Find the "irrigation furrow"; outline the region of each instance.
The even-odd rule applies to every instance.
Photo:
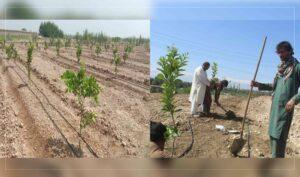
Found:
[[[147,60],[143,60],[142,58],[137,58],[130,56],[129,55],[129,60],[133,61],[138,63],[145,64],[149,65],[150,61],[150,58],[147,62]],[[112,58],[111,52],[112,54],[112,51],[108,52],[104,52],[108,55],[111,55],[111,56]],[[90,52],[92,51],[88,50],[83,50],[83,52],[91,53]],[[68,48],[75,51],[77,49],[73,48]],[[104,57],[104,58],[108,58],[109,59],[108,57]]]
[[[107,69],[105,69],[89,64],[86,63],[86,66],[92,70],[97,71],[101,71],[99,72],[104,73],[110,75],[110,77],[114,77],[120,80],[123,80],[128,82],[132,84],[134,84],[138,86],[146,89],[147,86],[145,85],[143,81],[139,80],[133,79],[125,75],[120,74],[114,75],[116,74]],[[61,55],[57,56],[60,58],[62,58],[70,62],[75,65],[79,65],[78,64],[75,60],[73,60],[68,57]],[[44,54],[46,53],[42,52],[40,52]],[[50,56],[49,58],[51,58]]]
[[[148,87],[144,86],[145,85],[135,83],[121,78],[116,78],[109,76],[104,76],[103,73],[100,73],[89,67],[89,69],[87,69],[87,73],[94,75],[99,82],[101,81],[99,79],[105,80],[105,81],[109,80],[120,86],[123,86],[138,93],[143,94],[143,95],[149,91]],[[65,68],[79,70],[80,68],[76,62],[64,61],[55,59],[55,58],[56,57],[52,58],[43,53],[41,53],[43,57],[50,59],[48,60],[54,62],[59,65]]]
[[[120,68],[126,69],[130,69],[144,74],[149,74],[150,70],[150,68],[146,66],[143,66],[143,64],[138,62],[131,61],[129,57],[127,61],[125,62],[127,63],[122,63],[120,66]],[[99,61],[103,62],[107,64],[111,64],[111,62],[112,58],[105,57],[103,54],[101,54],[97,57],[96,55],[92,55],[92,57],[90,54],[82,53],[81,57],[89,59],[99,62]],[[67,53],[67,52],[72,53],[74,52],[69,52],[68,49],[62,49],[62,52]],[[75,51],[74,54],[75,56]],[[147,65],[149,66],[148,63]]]
[[[30,91],[36,98],[39,102],[44,111],[53,124],[57,130],[61,135],[64,140],[70,148],[76,157],[80,157],[80,156],[74,148],[74,146],[69,142],[67,138],[64,134],[62,130],[58,125],[51,115],[50,111],[47,111],[50,109],[55,110],[58,115],[63,119],[68,126],[65,127],[67,127],[69,126],[75,133],[86,145],[89,151],[93,156],[98,158],[98,156],[96,153],[86,141],[79,133],[71,124],[61,112],[52,104],[51,103],[47,96],[39,89],[35,82],[31,79],[30,78],[30,82],[27,86]],[[12,68],[13,70],[24,83],[26,83],[25,79],[24,79],[18,71],[17,72],[15,68]],[[16,63],[15,67],[16,65],[20,71],[22,71],[26,76],[26,72],[22,69]],[[37,91],[33,91],[33,88],[29,86],[31,85],[35,85],[34,86]],[[43,102],[42,100],[41,98],[43,98]],[[39,93],[41,94],[36,94]]]
[[[116,76],[115,74],[108,70],[107,69],[99,68],[89,64],[86,64],[87,70],[87,72],[89,72],[107,81],[107,80],[111,80],[111,81],[116,83],[120,85],[118,86],[124,86],[131,90],[133,90],[143,94],[149,92],[150,88],[149,86],[145,85],[143,81],[135,80],[124,75],[122,75]],[[48,56],[48,54],[43,51],[38,51],[42,56],[50,59],[50,61],[54,61],[58,64],[66,66],[68,65],[72,68],[79,68],[77,62],[67,57],[63,56],[59,56],[59,57],[67,61],[65,61],[54,59],[57,57],[52,57]],[[106,77],[104,76],[103,75],[103,74],[107,76]],[[23,48],[23,46],[20,47]],[[135,88],[138,87],[140,88]],[[101,71],[101,75],[100,73]],[[129,82],[129,86],[128,84]]]
[[[39,71],[33,68],[32,71],[37,78],[41,80],[41,81],[47,85],[48,85],[49,89],[61,99],[61,101],[66,102],[67,98],[63,96],[62,95],[63,91],[59,89],[54,85],[51,85],[49,79],[45,78]],[[102,122],[102,124],[103,126],[108,128],[110,131],[110,133],[111,137],[115,138],[117,140],[121,138],[116,134],[116,132],[110,130],[112,130],[114,130],[110,127],[113,127],[109,124],[106,123],[108,122]],[[78,105],[70,100],[69,99],[69,103],[74,109],[78,110]],[[26,67],[26,65],[25,61],[20,58],[22,60],[16,60],[19,62],[25,67]]]

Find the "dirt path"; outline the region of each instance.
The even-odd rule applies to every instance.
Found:
[[[229,149],[234,138],[240,136],[237,134],[232,134],[215,130],[215,125],[222,125],[227,129],[240,130],[242,116],[245,108],[246,98],[241,96],[221,95],[221,102],[225,109],[234,111],[237,116],[235,119],[227,118],[224,111],[214,105],[212,107],[212,112],[216,114],[211,118],[206,117],[198,118],[190,118],[190,104],[188,101],[188,95],[178,95],[180,106],[183,110],[180,114],[178,120],[180,129],[182,133],[180,137],[176,139],[176,156],[180,155],[190,144],[192,139],[191,134],[189,130],[188,119],[190,119],[194,132],[194,137],[195,141],[192,149],[185,157],[225,158],[231,158],[232,156]],[[253,98],[250,103],[250,107],[248,117],[250,120],[250,142],[249,140],[250,148],[250,157],[257,157],[261,158],[266,157],[270,157],[269,144],[269,138],[267,132],[268,125],[269,101],[270,97],[264,96],[261,97]],[[160,98],[160,94],[151,94],[151,99],[150,104],[153,105],[151,113],[151,119],[155,121],[161,121],[168,124],[171,121],[166,118],[162,119],[163,115],[160,110],[161,105],[158,101]],[[296,123],[299,128],[299,121],[294,121],[293,127],[291,129],[290,137],[287,149],[287,157],[299,156],[299,149],[295,148],[295,144],[299,144],[299,139],[293,139],[293,131],[300,131],[296,127]],[[240,157],[248,157],[248,146],[246,144],[240,154]],[[167,154],[171,155],[171,141],[166,144]],[[244,137],[247,138],[248,132],[248,128],[246,125],[245,130]],[[296,120],[298,116],[294,116],[294,120]]]

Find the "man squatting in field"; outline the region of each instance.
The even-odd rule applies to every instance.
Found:
[[[300,65],[296,58],[293,57],[293,48],[289,42],[283,41],[278,44],[276,48],[277,52],[281,60],[281,64],[278,66],[278,70],[275,76],[273,84],[265,84],[253,81],[251,83],[252,86],[256,87],[260,90],[273,90],[272,98],[272,102],[270,114],[269,128],[270,144],[271,148],[272,158],[282,158],[285,156],[285,152],[286,144],[290,127],[292,121],[294,109],[295,105],[300,102],[300,94],[298,94],[298,89],[300,85]]]

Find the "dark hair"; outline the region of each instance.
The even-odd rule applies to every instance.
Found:
[[[165,139],[164,134],[166,130],[166,126],[164,125],[160,122],[156,122],[150,121],[150,141],[154,142],[165,141]]]
[[[210,66],[210,63],[209,62],[205,62],[204,61],[203,66],[207,65]]]
[[[229,82],[226,80],[222,80],[221,83],[223,85],[226,87],[228,86]]]
[[[291,52],[291,55],[295,54],[294,53],[292,45],[287,41],[284,41],[280,42],[278,45],[277,43],[276,50],[279,51],[279,49],[283,49],[288,51]]]

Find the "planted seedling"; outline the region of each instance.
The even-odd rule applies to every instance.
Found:
[[[114,64],[115,68],[114,69],[115,75],[117,75],[118,67],[121,61],[120,55],[118,54],[118,50],[116,47],[113,51],[113,59],[112,63]]]
[[[97,103],[98,103],[98,96],[102,89],[101,88],[98,84],[96,80],[93,76],[87,76],[86,74],[86,70],[84,66],[81,66],[80,70],[78,72],[68,71],[70,70],[65,71],[61,77],[62,81],[63,80],[67,87],[67,92],[73,93],[77,98],[77,99],[79,106],[80,123],[79,130],[80,135],[82,136],[82,130],[88,126],[89,126],[96,122],[97,116],[95,112],[89,111],[85,109],[84,102],[86,98],[89,98],[93,100]],[[79,148],[81,148],[81,142],[79,137]]]
[[[27,59],[26,63],[27,65],[28,79],[30,79],[31,64],[33,58],[32,55],[33,57],[34,44],[31,42],[30,42],[28,47],[27,50]]]
[[[95,52],[97,57],[98,57],[101,52],[101,48],[99,43],[97,43],[96,46]]]
[[[50,46],[54,46],[55,40],[52,36],[50,39]]]
[[[213,62],[212,65],[212,77],[211,81],[214,83],[218,82],[217,74],[218,72],[218,64],[215,62]]]
[[[5,42],[3,41],[0,42],[0,47],[2,51],[5,49]]]
[[[76,52],[77,62],[80,63],[80,59],[82,52],[82,48],[79,42],[76,47]]]
[[[67,38],[65,44],[65,48],[67,48],[71,46],[71,38]]]
[[[45,40],[44,42],[44,50],[46,51],[49,47],[47,42]]]
[[[105,48],[106,53],[109,49],[110,47],[110,45],[106,43],[104,46]]]
[[[124,64],[128,58],[128,53],[125,51],[123,54],[123,58]]]
[[[39,49],[39,45],[37,41],[35,42],[36,46],[37,51]]]
[[[180,76],[182,76],[184,71],[183,67],[186,66],[187,62],[188,55],[186,54],[180,54],[178,53],[178,49],[174,47],[168,47],[168,53],[165,57],[160,57],[158,64],[159,66],[158,71],[160,72],[158,76],[163,82],[162,87],[163,90],[162,95],[161,104],[162,102],[162,110],[167,116],[171,118],[172,122],[172,125],[167,125],[167,130],[164,135],[166,140],[168,140],[173,139],[172,152],[172,157],[174,156],[175,148],[175,141],[176,137],[178,137],[180,133],[178,129],[178,125],[176,124],[175,115],[175,114],[180,112],[182,110],[177,108],[175,97],[176,93],[176,84],[178,81]]]
[[[55,44],[57,56],[59,56],[60,52],[61,44],[61,40],[59,39],[58,38]]]
[[[124,48],[123,59],[125,64],[126,61],[129,57],[129,55],[132,51],[132,47],[130,45],[126,45],[125,50]]]

